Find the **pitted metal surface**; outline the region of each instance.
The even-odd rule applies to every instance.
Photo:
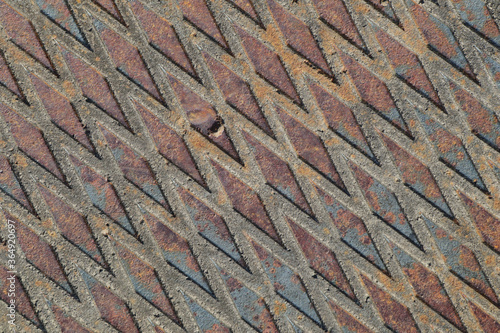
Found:
[[[481,0],[0,0],[0,332],[395,332],[500,332],[500,4]]]

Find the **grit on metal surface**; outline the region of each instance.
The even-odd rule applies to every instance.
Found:
[[[259,332],[500,332],[500,4],[494,0],[0,0],[0,332]]]

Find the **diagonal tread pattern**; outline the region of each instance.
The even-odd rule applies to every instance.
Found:
[[[498,331],[498,284],[494,276],[500,251],[498,199],[499,120],[496,94],[500,83],[499,34],[494,8],[483,0],[418,1],[350,0],[301,1],[205,0],[146,1],[142,0],[43,0],[23,1],[0,0],[0,210],[17,218],[20,255],[16,284],[20,330],[29,331],[137,331],[178,332],[185,330],[216,331],[308,332],[341,330],[355,332]],[[0,233],[2,251],[9,253],[5,233]],[[397,244],[396,255],[384,236]],[[1,302],[8,304],[7,294],[1,292]]]

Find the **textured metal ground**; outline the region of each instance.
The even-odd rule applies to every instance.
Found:
[[[0,263],[0,332],[37,332],[385,332],[500,332],[500,4],[493,0],[233,0],[0,0],[0,237],[2,241]],[[15,326],[9,325],[9,279],[12,270],[17,270]],[[16,251],[9,251],[9,228],[15,231]]]

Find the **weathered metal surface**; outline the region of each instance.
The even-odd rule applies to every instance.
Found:
[[[351,57],[342,52],[341,55],[343,61],[363,101],[369,105],[388,121],[390,122],[399,129],[408,134],[408,128],[397,107],[390,92],[385,83],[378,78],[357,62]]]
[[[328,0],[324,1],[318,0],[313,0],[314,5],[318,11],[322,21],[331,27],[345,38],[358,47],[365,50],[365,44],[349,13],[342,0]]]
[[[311,208],[310,207],[287,164],[276,155],[266,148],[247,133],[243,132],[245,139],[248,142],[267,183],[288,199],[297,205],[301,209],[307,213],[312,214]]]
[[[135,0],[130,2],[130,7],[147,35],[149,43],[155,48],[164,54],[165,56],[191,75],[195,77],[197,76],[190,60],[184,50],[172,25],[164,18],[157,15],[151,10],[146,7],[139,1]]]
[[[373,301],[383,320],[388,328],[396,332],[417,332],[419,331],[413,318],[407,307],[398,302],[387,293],[377,286],[365,276],[362,276],[363,282],[367,288],[369,293],[373,299]]]
[[[188,119],[192,126],[232,157],[236,160],[239,160],[239,156],[226,130],[223,125],[223,120],[213,107],[191,90],[185,86],[172,76],[168,75],[170,83],[186,113]]]
[[[105,139],[125,178],[130,181],[151,197],[156,201],[169,210],[170,208],[154,176],[148,163],[141,157],[106,129],[99,124],[99,127],[105,138]]]
[[[12,169],[12,167],[9,161],[6,157],[2,156],[0,159],[0,167],[2,171],[0,174],[0,187],[2,191],[11,197],[18,202],[25,208],[31,212],[32,214],[36,214],[33,208],[21,186],[17,178]]]
[[[239,252],[232,236],[225,222],[222,217],[214,212],[191,194],[186,190],[182,188],[178,189],[179,194],[186,205],[189,214],[199,233],[208,240],[218,247],[218,248],[237,262],[243,267],[247,269],[247,264]]]
[[[73,209],[44,186],[40,185],[38,188],[51,212],[58,227],[63,237],[64,237],[93,259],[104,267],[108,268],[107,264],[104,260],[90,228],[84,217]]]
[[[475,75],[458,43],[458,42],[451,29],[442,21],[426,11],[412,0],[406,0],[409,11],[415,19],[415,21],[428,43],[428,47],[444,58],[448,62],[462,71],[472,79],[475,79]]]
[[[220,45],[225,48],[229,47],[228,46],[218,26],[214,19],[212,14],[209,9],[206,2],[202,0],[179,0],[179,5],[186,20],[187,20]]]
[[[187,296],[184,296],[193,315],[201,331],[205,333],[213,333],[217,332],[224,333],[228,333],[232,331],[229,328],[223,324],[213,316],[207,311]]]
[[[390,62],[396,73],[396,75],[409,85],[434,103],[438,107],[442,108],[442,104],[434,87],[428,77],[417,56],[392,38],[380,28],[374,25],[373,26],[378,40],[382,46],[388,57]]]
[[[290,48],[311,62],[327,75],[331,76],[333,75],[310,31],[306,24],[290,14],[281,6],[272,0],[268,0],[267,2],[273,16],[276,21]]]
[[[209,293],[212,292],[209,286],[196,258],[193,254],[187,241],[162,223],[156,218],[149,213],[145,213],[144,217],[161,250],[166,261],[186,276],[194,281]]]
[[[225,270],[220,270],[220,273],[227,286],[228,291],[239,313],[248,324],[259,332],[267,332],[265,333],[277,332],[277,330],[270,313],[263,299],[261,298],[251,290],[243,285],[242,285],[240,281],[231,276]]]
[[[11,133],[19,148],[35,161],[40,164],[60,179],[60,180],[65,181],[64,175],[61,172],[43,136],[41,131],[31,124],[23,117],[4,105],[0,103],[0,111],[3,115],[10,128]]]
[[[344,332],[370,333],[372,331],[368,329],[352,316],[341,308],[331,301],[329,301],[329,304],[334,311],[336,315],[339,325]]]
[[[385,271],[386,268],[375,246],[373,241],[366,228],[362,220],[350,211],[339,202],[320,189],[316,188],[335,226],[339,232],[342,240],[349,246],[366,259],[381,269]]]
[[[382,138],[384,142],[394,158],[396,165],[400,172],[402,178],[406,185],[416,193],[423,197],[435,206],[444,212],[448,217],[453,218],[453,214],[449,208],[438,186],[429,169],[422,163],[386,136],[382,134]]]
[[[443,316],[459,329],[463,331],[464,327],[447,293],[437,276],[433,274],[409,255],[394,244],[389,244],[401,266],[404,273],[413,287],[416,293],[423,301],[423,302]]]
[[[452,0],[464,24],[484,36],[491,42],[498,46],[500,45],[500,31],[498,25],[497,25],[484,1],[480,0],[476,1]]]
[[[493,303],[498,304],[498,299],[490,285],[482,269],[473,252],[467,247],[458,242],[445,231],[437,226],[425,217],[424,219],[428,226],[438,247],[443,255],[444,259],[454,274],[455,274],[464,280],[470,285],[492,301]]]
[[[23,16],[7,3],[4,1],[0,1],[0,16],[6,33],[10,39],[22,49],[36,59],[50,70],[54,70],[53,66],[46,53],[45,49],[42,45],[38,37],[37,33],[34,29],[31,22]]]
[[[279,295],[296,307],[318,324],[321,324],[321,321],[311,302],[299,275],[295,273],[287,266],[273,256],[253,240],[250,241],[256,252],[258,258],[261,262],[264,269],[273,287],[278,294]]]
[[[93,23],[94,26],[99,33],[102,40],[106,46],[111,58],[117,69],[119,71],[136,83],[161,102],[162,98],[159,93],[154,82],[150,76],[146,67],[138,51],[138,50],[99,20],[95,19]]]
[[[260,76],[269,82],[280,91],[293,100],[295,103],[300,104],[302,103],[298,94],[290,78],[282,64],[280,58],[261,42],[246,32],[238,26],[235,26],[235,30],[241,39],[245,51],[256,71]]]
[[[52,248],[29,229],[13,217],[9,215],[5,215],[7,219],[15,222],[17,226],[17,234],[19,241],[20,248],[24,252],[27,261],[28,261],[35,267],[67,292],[72,294],[73,290],[69,283],[63,270]]]
[[[64,313],[64,311],[59,307],[54,305],[50,308],[54,314],[56,320],[61,328],[61,332],[66,333],[92,333],[83,327],[76,321],[71,317]]]
[[[7,64],[4,54],[0,52],[0,81],[2,84],[4,86],[19,97],[19,98],[24,99],[24,97],[8,65]]]
[[[51,20],[55,22],[63,29],[68,32],[80,42],[86,46],[88,46],[88,43],[85,37],[72,14],[69,8],[66,4],[64,0],[37,0],[36,2],[41,12],[45,15]]]
[[[114,17],[114,18],[122,23],[124,23],[122,16],[114,1],[115,0],[90,0],[97,4],[106,11]]]
[[[351,167],[368,202],[376,216],[388,224],[415,244],[415,245],[420,246],[420,244],[398,201],[396,196],[386,187],[382,183],[371,177],[359,167],[352,163],[351,162]]]
[[[159,153],[194,179],[203,186],[206,186],[205,182],[200,174],[194,161],[183,139],[172,129],[163,123],[142,105],[134,101],[134,105],[141,115],[149,132],[155,143]]]
[[[377,10],[381,13],[387,17],[392,21],[397,24],[399,24],[399,20],[395,13],[393,8],[391,2],[382,0],[365,0],[369,3]]]
[[[143,262],[131,252],[117,243],[114,244],[118,255],[122,261],[124,267],[131,280],[136,292],[177,323],[179,323],[179,319],[175,313],[171,303],[164,292],[153,268],[149,265]]]
[[[325,148],[324,144],[319,137],[309,130],[298,121],[294,119],[279,107],[278,106],[277,111],[286,130],[292,144],[300,157],[310,165],[334,182],[340,189],[346,191],[346,188]]]
[[[466,118],[471,128],[473,134],[477,135],[481,139],[496,149],[500,151],[500,123],[497,116],[494,112],[483,105],[476,99],[464,90],[459,88],[458,86],[451,82],[450,81],[450,86],[457,101],[466,115]]]
[[[102,316],[102,319],[118,331],[135,333],[139,331],[125,302],[114,294],[107,288],[91,276],[84,271],[80,271],[86,285],[90,292],[97,308]]]
[[[9,289],[11,289],[11,284],[14,284],[18,303],[17,311],[29,321],[37,327],[40,328],[44,328],[42,323],[35,312],[31,303],[30,299],[21,283],[19,278],[14,276],[14,283],[8,278],[12,278],[12,273],[9,273],[8,269],[2,266],[0,269],[0,275],[2,278],[1,284],[2,288],[1,299],[6,303],[10,304]],[[6,251],[8,247],[4,247],[3,250]]]
[[[39,78],[34,75],[30,75],[30,78],[45,109],[54,123],[88,149],[93,152],[95,151],[93,146],[85,132],[85,130],[78,116],[70,102],[63,96],[57,92]]]
[[[94,103],[98,107],[105,111],[112,117],[126,127],[130,127],[123,114],[122,110],[118,104],[109,84],[103,76],[90,66],[79,59],[68,50],[60,46],[60,49],[69,68],[77,81],[84,97],[86,97],[90,103]]]
[[[230,199],[234,209],[250,220],[253,223],[267,233],[272,238],[279,242],[279,237],[277,233],[259,196],[250,188],[233,176],[226,170],[216,163],[212,161],[212,163]]]
[[[353,114],[352,110],[331,95],[319,86],[312,83],[310,87],[322,111],[329,126],[334,132],[377,163],[378,163],[357,121]]]
[[[465,205],[471,218],[474,222],[480,233],[485,243],[492,247],[492,248],[498,252],[500,252],[500,221],[477,203],[462,193],[459,194]]]
[[[308,233],[291,220],[287,219],[296,239],[311,267],[328,281],[337,287],[350,298],[356,301],[356,297],[353,292],[342,269],[339,265],[334,253]]]
[[[422,124],[429,139],[433,144],[439,155],[441,160],[447,165],[476,186],[483,191],[487,191],[486,187],[461,140],[459,138],[452,134],[437,122],[417,108],[415,108],[415,112]]]
[[[213,74],[216,81],[228,104],[234,107],[257,125],[269,135],[273,137],[273,133],[254,96],[247,83],[232,71],[206,53],[203,53],[204,57]]]
[[[168,1],[140,0],[0,0],[0,309],[0,332],[157,332],[245,333],[250,332],[488,332],[500,332],[500,47],[500,6],[493,0],[311,0],[190,0]],[[10,307],[14,286],[16,307]],[[14,326],[7,318],[15,315]]]
[[[500,324],[496,321],[492,317],[488,315],[479,308],[474,303],[470,302],[470,305],[473,310],[474,314],[478,320],[480,324],[485,333],[496,332],[500,329]]]

